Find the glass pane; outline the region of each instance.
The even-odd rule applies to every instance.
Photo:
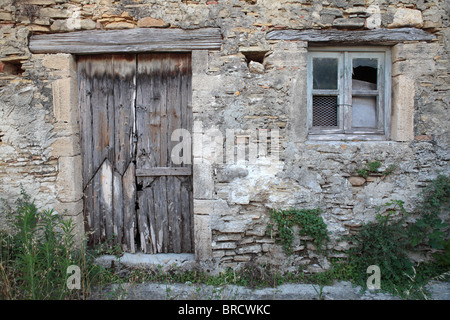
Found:
[[[315,127],[319,126],[334,127],[338,127],[338,111],[337,96],[313,96],[313,126]]]
[[[355,58],[353,60],[352,83],[352,90],[377,90],[378,59],[374,58]]]
[[[377,118],[376,114],[377,110],[376,106],[377,102],[377,97],[352,97],[352,127],[360,127],[377,128]]]
[[[313,58],[313,89],[334,89],[334,90],[338,88],[338,59],[334,58]]]

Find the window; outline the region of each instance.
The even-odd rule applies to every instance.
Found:
[[[382,140],[389,139],[390,115],[390,75],[391,63],[390,50],[386,48],[356,48],[352,47],[339,49],[333,48],[311,48],[308,57],[308,131],[310,139],[327,140]]]

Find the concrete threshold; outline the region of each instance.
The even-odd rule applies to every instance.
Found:
[[[108,268],[113,265],[118,266],[123,266],[135,268],[144,268],[161,267],[162,269],[171,268],[177,266],[182,267],[180,266],[186,267],[186,265],[193,265],[195,262],[195,254],[181,253],[182,254],[171,253],[149,254],[138,253],[134,254],[130,253],[125,253],[119,257],[112,255],[104,255],[97,258],[95,262],[103,267]]]

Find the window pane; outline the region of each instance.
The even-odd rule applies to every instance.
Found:
[[[355,95],[352,99],[352,127],[356,128],[359,127],[376,128],[377,124],[377,118],[376,116],[377,110],[376,106],[377,102],[377,97],[355,97]]]
[[[337,105],[338,97],[336,96],[313,96],[313,126],[318,127],[316,126],[337,127],[338,125],[338,103]]]
[[[338,59],[332,58],[313,58],[313,89],[330,89],[334,90],[338,88]]]
[[[355,58],[353,60],[352,83],[352,90],[377,90],[378,59],[374,58]]]

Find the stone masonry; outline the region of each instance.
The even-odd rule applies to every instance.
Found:
[[[79,235],[83,235],[83,208],[81,182],[81,157],[79,138],[76,56],[68,54],[32,54],[28,48],[30,35],[101,29],[105,30],[139,28],[220,28],[223,38],[222,49],[217,51],[193,51],[193,89],[194,209],[196,258],[219,267],[237,267],[249,261],[273,265],[284,270],[295,270],[302,266],[313,272],[329,268],[329,257],[340,257],[350,244],[340,240],[340,236],[356,232],[363,223],[374,219],[377,207],[392,199],[404,200],[407,210],[413,209],[422,188],[440,172],[450,174],[450,119],[449,115],[450,93],[450,30],[449,25],[450,3],[443,0],[349,0],[217,0],[0,0],[0,197],[10,202],[18,197],[21,185],[33,197],[40,208],[53,208],[57,213],[74,218],[79,228]],[[406,41],[392,45],[392,94],[391,139],[387,141],[344,141],[322,142],[309,140],[307,135],[306,110],[308,41],[266,40],[266,33],[275,29],[330,29],[349,30],[394,29],[403,27],[419,28],[435,35],[437,40],[428,42]],[[323,208],[322,216],[331,235],[328,257],[320,255],[307,239],[295,239],[294,255],[288,257],[266,232],[270,210],[291,208]],[[254,138],[251,132],[266,132],[272,141],[271,156],[253,161],[229,162],[213,161],[204,151],[211,141],[206,141],[204,133],[216,129],[226,143],[247,142]],[[397,168],[389,176],[374,175],[364,178],[357,176],[356,171],[372,160],[381,161],[383,170],[394,164]],[[227,136],[227,129],[232,129],[232,136]],[[276,130],[278,137],[269,136]]]

